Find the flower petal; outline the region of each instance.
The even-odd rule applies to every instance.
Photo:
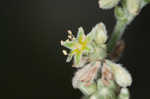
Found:
[[[78,41],[81,42],[85,39],[85,35],[84,30],[82,27],[79,27],[77,37]]]
[[[75,46],[76,41],[67,41],[63,42],[62,46],[67,47],[65,48],[73,49]]]
[[[74,58],[74,62],[75,66],[78,65],[81,59],[82,55],[82,53],[79,53],[75,55]]]
[[[70,62],[72,59],[73,55],[71,54],[69,54],[67,58],[66,62]]]

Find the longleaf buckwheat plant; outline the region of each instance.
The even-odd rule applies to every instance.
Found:
[[[68,30],[68,39],[64,41],[61,41],[61,45],[71,50],[70,51],[70,52],[63,50],[64,55],[67,55],[67,58],[66,62],[70,62],[73,58],[73,63],[72,67],[77,68],[77,71],[74,76],[72,82],[72,84],[75,89],[79,89],[83,94],[83,95],[82,99],[129,99],[130,97],[130,93],[128,87],[131,86],[132,82],[132,78],[130,73],[120,64],[116,63],[116,60],[118,60],[125,46],[123,45],[125,45],[123,40],[121,40],[123,34],[126,28],[135,18],[140,12],[144,6],[146,6],[149,2],[150,4],[150,0],[99,0],[98,3],[100,8],[105,10],[114,8],[114,12],[116,20],[116,24],[114,28],[114,30],[110,39],[108,39],[106,25],[102,22],[98,23],[86,36],[84,29],[81,27],[78,28],[77,36],[75,37],[71,31],[72,30]]]

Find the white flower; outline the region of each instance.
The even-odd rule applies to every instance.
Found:
[[[74,67],[79,68],[77,67],[81,60],[84,53],[87,53],[92,52],[92,46],[91,48],[90,44],[93,39],[93,38],[92,36],[88,34],[89,35],[85,35],[84,31],[82,27],[81,26],[78,30],[78,34],[76,38],[73,36],[71,31],[68,31],[68,39],[65,41],[61,41],[61,45],[69,49],[70,49],[70,53],[68,54],[64,49],[63,51],[64,55],[68,55],[67,62],[70,62],[73,56],[74,58]]]

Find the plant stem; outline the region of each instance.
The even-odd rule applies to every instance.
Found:
[[[108,43],[108,53],[111,53],[115,47],[118,40],[120,40],[128,24],[130,24],[132,21],[138,14],[136,15],[129,14],[127,17],[127,21],[119,20],[118,19],[113,32],[111,38]],[[141,4],[141,6],[139,11],[139,13],[141,9],[142,11],[142,8],[146,6],[146,5],[150,3],[150,0],[145,0],[145,3],[144,0]]]
[[[108,43],[108,53],[111,53],[113,50],[118,40],[120,40],[124,32],[127,25],[127,21],[117,21],[116,25],[115,26],[114,30],[112,34],[112,36]]]

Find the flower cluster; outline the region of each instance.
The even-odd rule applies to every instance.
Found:
[[[90,32],[85,34],[84,28],[80,27],[79,26],[77,34],[76,38],[70,30],[68,32],[68,39],[64,41],[62,39],[61,44],[62,46],[69,49],[69,52],[65,50],[62,50],[63,54],[67,56],[67,58],[66,62],[70,62],[73,58],[73,63],[72,67],[77,68],[77,70],[73,77],[72,82],[73,88],[80,90],[84,95],[81,99],[128,99],[130,98],[130,94],[128,88],[132,83],[132,79],[131,75],[122,65],[117,63],[117,61],[120,57],[125,47],[125,42],[121,39],[124,32],[126,28],[146,5],[150,3],[150,0],[99,0],[98,3],[100,8],[103,9],[110,9],[114,8],[114,13],[116,20],[116,24],[112,33],[111,37],[108,42],[108,37],[106,28],[104,24],[102,22],[97,24]]]
[[[116,20],[116,24],[112,33],[112,35],[109,41],[108,40],[107,31],[105,26],[102,22],[98,24],[86,35],[83,28],[81,26],[78,30],[76,38],[69,29],[68,34],[68,39],[64,41],[61,41],[61,45],[64,47],[69,49],[70,51],[63,50],[63,54],[68,56],[66,61],[69,62],[73,59],[73,67],[78,69],[76,73],[75,73],[73,78],[72,81],[73,88],[78,89],[84,94],[83,98],[81,99],[129,99],[129,92],[128,87],[131,86],[132,82],[132,78],[130,73],[120,64],[116,63],[116,61],[121,55],[123,51],[125,43],[121,40],[121,38],[126,28],[139,13],[144,6],[149,3],[150,3],[150,0],[99,0],[98,4],[100,8],[105,9],[109,9],[114,8],[114,13]]]
[[[82,91],[84,95],[90,97],[89,99],[112,99],[112,97],[117,97],[116,94],[119,90],[119,94],[118,97],[122,97],[123,94],[125,94],[127,99],[129,98],[129,93],[127,87],[131,85],[132,81],[132,79],[130,73],[124,68],[119,64],[117,64],[112,61],[107,59],[107,43],[106,43],[108,38],[106,28],[104,24],[102,23],[98,23],[91,31],[91,32],[86,35],[85,34],[83,29],[81,26],[78,30],[77,37],[74,36],[71,31],[68,31],[68,39],[64,41],[61,41],[61,45],[71,50],[70,51],[69,53],[64,50],[63,49],[63,54],[68,55],[67,60],[67,62],[70,62],[72,58],[74,58],[74,62],[73,67],[78,68],[78,69],[74,76],[72,81],[74,89],[75,88],[81,89],[79,90]]]

